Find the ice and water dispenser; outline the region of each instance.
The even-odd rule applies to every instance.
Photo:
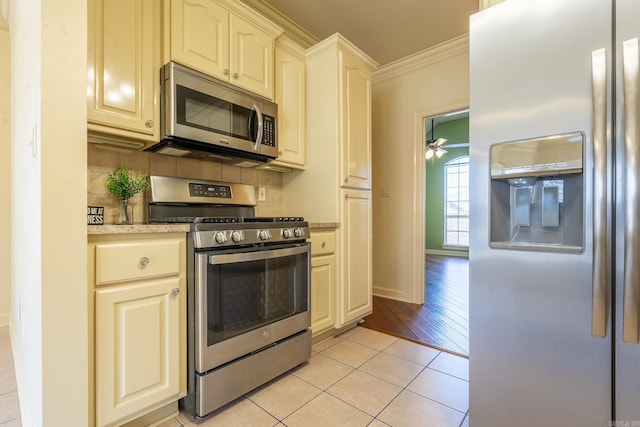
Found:
[[[584,133],[578,132],[547,137],[495,144],[490,148],[491,176],[491,196],[490,245],[495,248],[563,252],[582,252],[584,235],[584,194],[583,161]]]

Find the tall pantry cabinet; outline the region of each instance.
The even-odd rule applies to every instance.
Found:
[[[338,245],[336,252],[338,276],[336,294],[336,318],[334,327],[339,328],[370,314],[372,309],[371,194],[371,72],[377,65],[374,61],[338,33],[307,50],[307,169],[303,173],[295,171],[283,176],[284,197],[282,210],[297,215],[302,215],[311,223],[338,223],[336,238]],[[316,284],[312,283],[312,295]]]

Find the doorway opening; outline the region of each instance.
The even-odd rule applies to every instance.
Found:
[[[421,286],[422,304],[416,299],[415,303],[373,296],[374,312],[366,317],[363,326],[388,333],[465,357],[469,357],[469,277],[468,268],[469,202],[469,160],[469,116],[468,109],[442,115],[422,118],[422,141],[424,145],[423,190],[416,194],[416,203],[422,203],[424,210],[424,245],[417,254],[423,261],[424,280]],[[430,143],[434,153],[427,155]],[[446,138],[446,142],[436,142],[441,138]],[[440,147],[440,156],[436,151]]]
[[[469,296],[468,258],[469,236],[469,116],[468,109],[448,114],[425,118],[425,138],[428,150],[428,143],[434,139],[445,138],[446,142],[440,145],[446,152],[440,156],[425,160],[425,192],[424,196],[425,216],[425,246],[424,250],[425,266],[425,289],[423,306],[428,314],[428,344],[468,356],[469,352]]]

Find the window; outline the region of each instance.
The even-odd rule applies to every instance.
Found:
[[[445,246],[462,247],[469,247],[469,156],[462,156],[445,163],[445,220],[444,231],[445,237],[444,242]]]

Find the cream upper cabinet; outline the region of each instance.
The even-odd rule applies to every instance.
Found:
[[[308,49],[306,57],[306,167],[304,172],[298,171],[283,175],[283,210],[303,216],[311,222],[339,222],[341,218],[340,188],[371,189],[371,73],[377,64],[342,36],[336,34]]]
[[[305,167],[306,161],[306,74],[305,55],[305,49],[281,35],[276,41],[275,50],[275,101],[278,106],[278,140],[279,154],[277,159],[272,164],[301,169]]]
[[[88,73],[87,88],[89,141],[110,142],[141,148],[145,142],[159,142],[159,101],[160,85],[159,70],[161,65],[160,4],[154,0],[88,0]]]
[[[96,426],[115,426],[134,420],[171,405],[177,410],[177,401],[186,394],[186,238],[183,233],[150,235],[120,235],[90,236],[88,247],[89,271],[89,284],[95,297],[90,307],[95,314],[90,317],[90,330],[94,331],[91,340],[95,349],[91,354],[95,381],[94,390],[90,395]]]
[[[341,128],[341,172],[342,186],[352,188],[371,189],[371,175],[372,165],[371,142],[371,69],[354,57],[340,50],[339,55],[339,61],[341,73],[340,87],[343,121]]]
[[[176,61],[223,80],[228,80],[229,72],[229,11],[216,2],[209,0],[175,0],[170,2],[170,57],[165,62],[172,60]]]
[[[169,10],[168,18],[165,23],[165,45],[170,48],[164,52],[165,62],[172,60],[270,99],[274,97],[274,40],[283,30],[240,2],[229,0],[165,0],[165,10]]]

